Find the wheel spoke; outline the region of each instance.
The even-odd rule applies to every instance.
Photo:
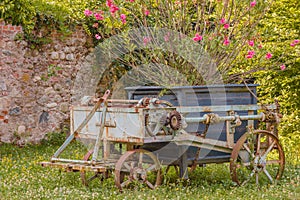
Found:
[[[133,180],[129,179],[127,180],[122,183],[121,184],[122,189],[123,188],[129,185],[132,181]]]
[[[256,155],[259,155],[260,150],[260,146],[261,142],[260,143],[261,135],[262,134],[258,134],[257,141],[256,142],[257,144]]]
[[[279,164],[282,162],[279,160],[267,160],[266,163],[267,165],[274,164]]]
[[[152,171],[154,168],[155,170],[156,165],[155,167],[155,164],[152,165],[146,169],[147,172]]]
[[[139,157],[138,167],[142,167],[143,161],[143,154],[144,153],[140,152]]]
[[[243,164],[241,165],[246,167],[251,165],[251,163],[250,162],[241,163]]]
[[[275,140],[268,148],[264,153],[261,158],[263,159],[267,158],[266,157],[273,148],[276,142]]]
[[[254,152],[251,152],[250,148],[246,145],[248,144],[243,144],[243,146],[245,149],[252,157],[253,159],[255,157],[253,153]]]
[[[252,170],[249,176],[242,184],[242,186],[246,184],[246,183],[250,181],[250,180],[253,176],[255,174],[255,170]]]
[[[124,167],[130,171],[131,169],[131,168],[126,161],[125,163],[124,161]]]
[[[272,183],[273,183],[273,179],[265,167],[263,170],[263,171],[270,181]]]
[[[243,163],[238,164],[238,162],[235,167],[238,169],[239,168],[243,167],[247,167],[251,165],[251,163],[249,162],[245,162]]]
[[[97,178],[98,176],[99,178],[98,173],[96,173],[96,174],[88,179],[88,183],[89,182]]]
[[[147,180],[145,182],[148,186],[149,187],[152,189],[156,189],[155,188],[152,183]]]

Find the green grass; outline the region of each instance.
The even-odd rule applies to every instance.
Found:
[[[164,178],[162,186],[155,190],[151,190],[143,186],[139,186],[132,190],[126,190],[120,194],[114,184],[114,177],[109,178],[101,183],[95,183],[92,187],[88,188],[82,185],[79,174],[73,173],[62,172],[58,169],[48,168],[43,168],[38,163],[42,161],[48,161],[54,152],[61,145],[61,139],[53,139],[38,146],[26,146],[22,148],[8,144],[0,144],[0,199],[102,199],[273,199],[300,199],[300,165],[295,165],[287,164],[285,172],[280,182],[275,185],[267,185],[259,188],[255,185],[248,185],[241,187],[237,187],[231,182],[228,163],[224,164],[212,164],[202,168],[198,168],[191,174],[189,181],[183,181],[177,178],[174,170],[171,170]],[[71,150],[79,158],[83,156],[84,149],[80,144],[74,143]]]

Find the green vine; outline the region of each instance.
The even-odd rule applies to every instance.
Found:
[[[51,36],[54,31],[63,36],[65,36],[71,33],[75,26],[81,23],[83,16],[83,9],[87,6],[94,2],[93,0],[86,2],[81,2],[81,0],[74,0],[72,1],[64,0],[3,0],[0,3],[0,18],[2,19],[7,23],[14,25],[18,25],[22,26],[23,32],[21,35],[19,34],[16,39],[28,41],[27,42],[30,48],[36,48],[44,44],[51,42]]]

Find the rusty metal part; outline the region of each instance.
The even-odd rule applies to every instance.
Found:
[[[210,124],[211,123],[205,123],[205,128],[203,132],[199,134],[196,135],[198,135],[205,138],[206,136],[206,134],[209,128]]]
[[[208,124],[212,123],[211,124],[219,123],[221,120],[220,116],[218,114],[214,113],[207,113],[209,114],[204,114],[203,117],[206,118],[206,119],[207,120],[202,123]]]
[[[285,158],[283,150],[280,144],[278,139],[275,135],[270,132],[263,130],[256,130],[244,134],[237,142],[233,149],[231,154],[230,165],[230,169],[232,180],[239,185],[244,185],[249,182],[254,182],[258,184],[274,183],[275,181],[280,179],[283,173],[285,164]]]
[[[155,104],[163,104],[168,106],[169,107],[173,107],[173,104],[168,101],[164,100],[157,100],[156,99]]]
[[[119,190],[122,191],[124,187],[128,187],[131,183],[136,182],[143,183],[141,184],[146,184],[149,188],[154,189],[161,184],[161,169],[160,164],[157,158],[153,153],[143,149],[133,149],[135,150],[128,151],[123,154],[117,162],[115,166],[115,183]]]
[[[197,148],[197,153],[196,151],[195,157],[191,166],[190,171],[191,172],[192,172],[196,169],[197,163],[198,158],[200,154],[201,148]]]
[[[108,178],[109,176],[109,170],[99,171],[94,172],[90,172],[83,170],[81,170],[80,173],[81,180],[83,185],[88,186],[90,182],[97,178],[101,181]],[[92,154],[93,154],[93,150],[89,150],[85,155],[83,159],[84,161],[88,161],[91,160]]]
[[[145,97],[144,99],[143,97],[142,106],[146,107],[149,106],[150,102],[150,98]]]
[[[181,127],[181,114],[175,110],[173,111],[171,111],[170,115],[169,119],[170,117],[170,127],[174,130],[179,130]]]

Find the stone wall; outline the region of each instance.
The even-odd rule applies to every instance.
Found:
[[[0,142],[14,142],[21,145],[28,142],[37,143],[49,132],[60,130],[64,124],[68,124],[69,114],[69,107],[71,103],[71,92],[77,72],[83,66],[86,61],[86,56],[90,53],[91,40],[80,27],[71,35],[61,40],[61,35],[57,34],[52,35],[52,42],[43,46],[38,49],[30,49],[25,41],[15,40],[16,34],[21,33],[23,29],[18,26],[6,25],[0,21]]]

